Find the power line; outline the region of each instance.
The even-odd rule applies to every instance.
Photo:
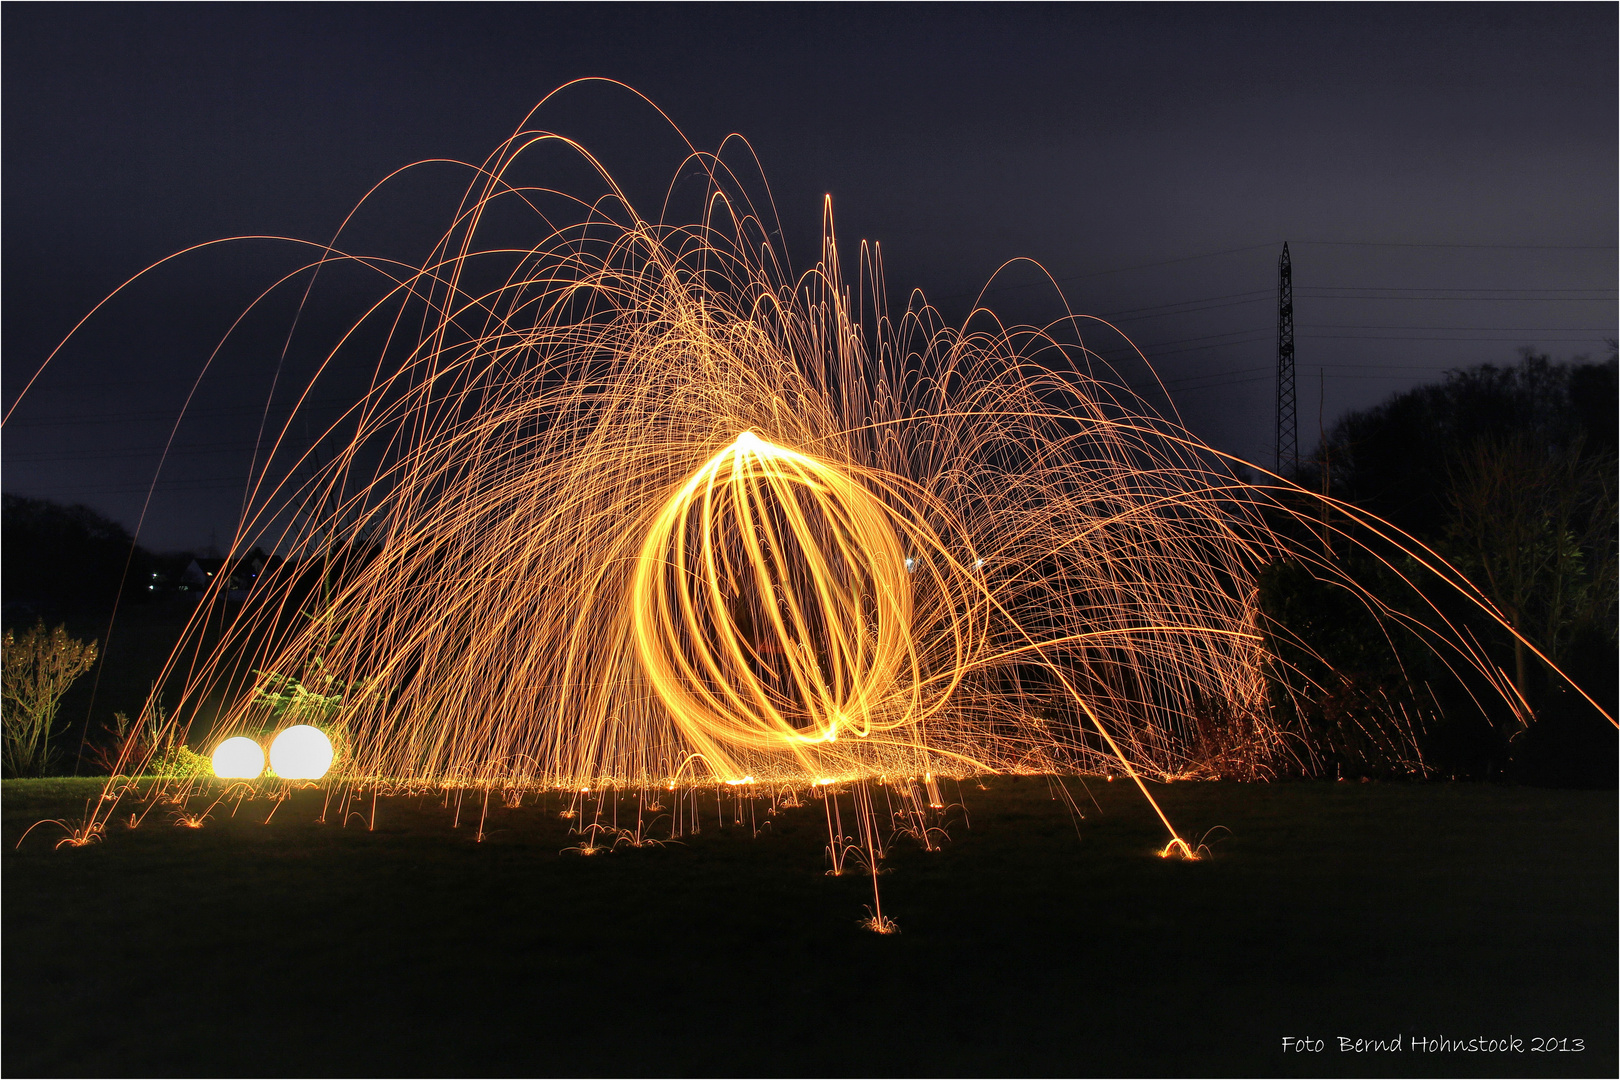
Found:
[[[1392,301],[1455,302],[1486,304],[1498,304],[1518,302],[1543,304],[1560,303],[1599,303],[1612,304],[1614,300],[1608,297],[1584,297],[1470,296],[1406,295],[1378,296],[1345,294],[1315,294],[1302,290],[1303,294],[1313,299],[1339,301],[1357,301],[1375,303]]]
[[[1261,290],[1256,292],[1228,295],[1246,297],[1225,303],[1209,303],[1199,300],[1101,314],[1094,317],[1112,320],[1134,317],[1149,318],[1166,317],[1263,302],[1271,298],[1271,290]],[[1230,297],[1214,297],[1209,300],[1226,300]],[[1180,310],[1167,310],[1174,307]]]
[[[1327,334],[1305,333],[1299,336],[1316,340],[1406,341],[1429,342],[1462,341],[1493,342],[1526,342],[1524,338],[1516,335],[1501,336],[1477,335],[1466,336],[1458,335],[1397,335],[1375,334]],[[1593,337],[1571,337],[1567,338],[1541,338],[1551,343],[1577,343],[1601,340]]]
[[[1159,350],[1172,346],[1176,346],[1208,341],[1220,338],[1227,338],[1264,332],[1249,327],[1237,330],[1199,335],[1178,339],[1174,339],[1145,344],[1135,344],[1137,348],[1145,352],[1152,350]]]
[[[1055,282],[1059,284],[1145,269],[1155,268],[1268,248],[1272,246],[1271,241],[1237,247],[1108,269],[1085,272],[1035,281],[1008,285],[994,285],[979,291],[965,292],[939,297],[936,302],[941,303],[952,300],[969,298],[984,294],[996,293],[1044,286]]]
[[[1539,294],[1534,296],[1519,297],[1525,299],[1560,298],[1549,295],[1557,293],[1592,293],[1601,295],[1563,298],[1581,300],[1601,300],[1616,296],[1617,290],[1593,287],[1539,288],[1523,287],[1446,287],[1430,286],[1396,287],[1361,285],[1317,285],[1302,287],[1302,291],[1315,295],[1327,296],[1336,293],[1350,293],[1359,294],[1349,298],[1383,298],[1360,294],[1387,293],[1402,296],[1416,294],[1493,294],[1468,296],[1460,298],[1489,300],[1512,298],[1500,294]]]
[[[1449,249],[1552,250],[1587,250],[1616,251],[1616,245],[1553,244],[1487,243],[1434,243],[1412,242],[1298,240],[1302,244],[1321,246],[1345,246],[1435,249]]]
[[[1491,327],[1469,326],[1402,326],[1359,324],[1310,324],[1317,329],[1373,329],[1396,330],[1472,330],[1476,331],[1491,330],[1503,332],[1557,332],[1561,333],[1588,332],[1597,333],[1614,331],[1614,327]]]
[[[1270,339],[1271,332],[1267,330],[1249,337],[1231,341],[1223,341],[1202,345],[1196,345],[1173,349],[1145,346],[1140,347],[1141,351],[1150,361],[1161,357],[1198,351],[1251,344]],[[1127,360],[1137,357],[1135,352],[1121,349],[1104,351],[1099,349],[1091,350],[1109,360]]]

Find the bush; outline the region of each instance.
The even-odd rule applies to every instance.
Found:
[[[42,621],[18,637],[9,629],[3,635],[3,676],[0,680],[0,720],[3,724],[3,756],[5,771],[15,776],[44,773],[54,755],[50,744],[60,700],[72,683],[93,665],[97,657],[97,642],[86,643],[69,637],[63,625],[47,632]]]

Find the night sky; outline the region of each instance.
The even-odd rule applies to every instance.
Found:
[[[1003,263],[1024,256],[1048,267],[1077,311],[1107,316],[1140,344],[1168,384],[1185,423],[1216,447],[1268,465],[1272,458],[1277,256],[1286,239],[1294,256],[1301,451],[1315,446],[1319,400],[1326,422],[1458,366],[1513,362],[1522,345],[1562,358],[1606,356],[1616,331],[1616,6],[1068,7],[188,6],[116,8],[8,4],[3,14],[4,407],[78,319],[134,272],[188,244],[248,233],[325,240],[368,188],[394,169],[428,157],[480,162],[546,92],[579,76],[618,78],[655,100],[701,149],[739,131],[759,153],[797,270],[814,263],[823,194],[831,193],[843,250],[864,239],[881,242],[892,303],[917,286],[955,319]],[[207,250],[172,263],[105,308],[52,363],[3,428],[4,491],[91,505],[134,529],[168,431],[209,352],[237,313],[302,254],[262,240]],[[236,523],[253,443],[286,324],[268,316],[203,382],[140,533],[155,551],[225,543]],[[683,149],[654,111],[622,90],[600,84],[573,89],[537,121],[594,149],[653,214]],[[356,233],[373,250],[420,261],[448,221],[468,174],[443,164],[415,171],[390,191]],[[1062,308],[1021,264],[999,276],[987,302],[1013,319],[1046,322]],[[1102,334],[1094,347],[1117,357],[1119,341]]]

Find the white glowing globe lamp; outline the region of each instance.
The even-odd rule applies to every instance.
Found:
[[[280,778],[291,779],[318,780],[324,776],[331,766],[334,756],[333,746],[327,736],[317,728],[307,725],[295,725],[280,732],[271,744],[269,755],[271,768]]]
[[[263,772],[265,761],[264,751],[254,739],[238,736],[224,740],[216,747],[211,757],[211,764],[215,776],[224,779],[255,779]]]

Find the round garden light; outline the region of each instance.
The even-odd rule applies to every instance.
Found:
[[[323,732],[309,725],[295,725],[284,730],[277,735],[270,747],[270,764],[275,773],[282,778],[316,780],[324,776],[332,764],[334,752],[331,742]]]
[[[216,747],[210,760],[215,777],[229,779],[255,779],[263,772],[265,761],[264,751],[255,740],[242,736],[225,739]]]

